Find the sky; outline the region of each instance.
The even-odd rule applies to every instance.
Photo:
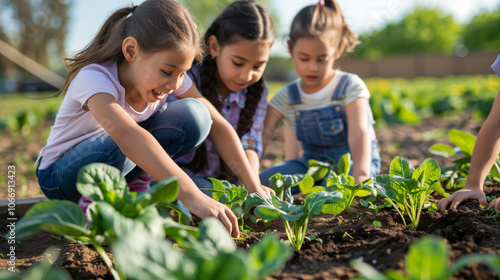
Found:
[[[396,22],[413,10],[416,6],[435,7],[442,9],[446,13],[452,14],[458,23],[467,23],[475,14],[500,7],[500,0],[373,0],[337,0],[351,29],[358,34],[383,27],[388,22]],[[108,16],[116,9],[132,4],[139,4],[145,0],[76,0],[71,9],[71,17],[67,39],[67,56],[72,56],[87,45],[95,35]],[[273,54],[286,55],[285,41],[286,35],[282,33],[288,29],[295,14],[304,6],[317,3],[317,1],[303,0],[269,0],[281,21],[280,29],[282,32],[278,35],[272,50]]]

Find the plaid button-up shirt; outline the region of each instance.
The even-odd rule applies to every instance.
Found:
[[[267,99],[268,89],[264,87],[264,91],[260,100],[253,119],[253,124],[251,130],[241,137],[242,146],[245,150],[250,149],[256,151],[260,158],[262,151],[262,133],[267,104]],[[231,92],[227,98],[222,102],[224,105],[221,111],[221,115],[236,129],[240,113],[244,107],[246,99],[247,89],[243,91],[237,92]],[[195,175],[209,176],[216,176],[220,170],[220,166],[219,155],[212,141],[208,137],[205,141],[207,149],[208,160],[209,168]],[[200,88],[199,65],[195,65],[187,72],[191,77],[198,88]],[[193,158],[195,153],[193,152],[178,159],[177,162],[184,163],[190,162]],[[185,170],[187,174],[194,175],[189,170]],[[222,101],[220,95],[218,99]]]

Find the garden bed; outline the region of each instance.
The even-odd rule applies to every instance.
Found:
[[[489,253],[500,254],[500,223],[498,218],[491,218],[492,212],[481,210],[477,202],[471,201],[462,204],[456,210],[451,210],[444,214],[424,210],[417,230],[409,229],[403,225],[401,218],[393,208],[385,208],[376,213],[372,210],[360,205],[356,199],[355,204],[337,216],[323,214],[312,217],[309,223],[307,235],[314,235],[322,241],[306,241],[300,251],[296,251],[282,270],[274,273],[265,279],[348,279],[359,275],[358,271],[351,267],[349,262],[353,260],[361,260],[382,271],[389,269],[404,271],[404,261],[409,247],[413,242],[426,235],[435,235],[444,239],[450,247],[450,264],[460,256],[475,253]],[[417,126],[409,125],[399,125],[377,129],[383,162],[382,173],[387,173],[391,160],[396,156],[406,156],[417,166],[426,158],[434,158],[440,166],[450,165],[451,160],[432,155],[427,150],[433,143],[446,142],[447,131],[453,128],[476,135],[482,123],[471,120],[470,116],[465,115],[451,120],[429,119]],[[44,233],[20,240],[16,247],[16,270],[22,271],[46,257],[50,252],[59,251],[59,257],[55,264],[67,270],[74,279],[112,279],[111,274],[92,246],[68,242],[60,237]],[[266,226],[246,221],[256,232],[242,235],[246,239],[236,242],[238,246],[245,249],[261,239],[267,232],[277,231],[280,238],[286,240],[282,222],[277,219]],[[495,274],[484,264],[472,264],[456,273],[453,279],[495,279]],[[276,157],[282,155],[282,140],[278,137],[274,141],[263,161],[264,168],[270,166]],[[0,269],[6,269],[9,246],[5,240],[0,243],[0,253],[4,256],[0,261]],[[487,195],[500,197],[500,184],[489,184],[484,188]],[[0,233],[3,237],[8,230],[7,213],[3,212],[0,216],[1,221]],[[304,195],[296,195],[298,204],[303,199]],[[430,201],[434,201],[442,197],[434,195]],[[380,221],[380,226],[375,226],[374,221]],[[50,251],[45,251],[54,246]]]

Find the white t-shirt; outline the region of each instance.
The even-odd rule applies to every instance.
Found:
[[[125,100],[125,90],[119,81],[116,61],[102,64],[91,64],[82,68],[72,81],[66,93],[47,140],[47,144],[40,152],[37,162],[43,155],[43,159],[39,167],[40,170],[45,169],[54,163],[63,154],[77,144],[95,134],[104,130],[102,126],[98,123],[88,109],[86,104],[89,98],[98,93],[108,93],[115,97],[117,101],[136,122],[141,122],[147,119],[161,108],[166,105],[166,97],[162,100],[151,103],[141,112],[135,111]],[[190,77],[186,75],[183,82],[179,88],[171,93],[177,97],[187,91],[192,85],[192,81]]]
[[[341,71],[342,70],[335,70],[335,74],[329,83],[317,92],[313,93],[305,93],[300,85],[300,78],[291,83],[297,83],[297,86],[302,103],[291,105],[289,95],[288,86],[283,87],[276,93],[268,104],[274,108],[282,114],[284,118],[284,120],[295,133],[295,111],[318,109],[329,107],[336,104],[340,104],[344,107],[351,102],[359,98],[364,98],[369,99],[370,93],[364,82],[358,75]],[[346,74],[349,75],[349,82],[345,91],[345,98],[338,100],[331,100],[332,95],[339,82],[341,77]],[[370,108],[368,115],[368,119],[370,125],[374,124],[373,115]],[[373,126],[371,126],[370,132],[370,136],[373,140],[375,137]]]

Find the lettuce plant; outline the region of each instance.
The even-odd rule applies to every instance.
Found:
[[[457,147],[452,147],[446,144],[439,143],[432,145],[429,149],[430,153],[447,158],[454,158],[454,166],[444,167],[442,169],[442,173],[446,175],[447,178],[445,186],[446,189],[460,188],[464,187],[468,176],[473,149],[477,138],[471,134],[462,132],[458,130],[454,129],[449,131],[448,137],[450,142],[451,142]],[[500,154],[495,161],[488,175],[488,180],[500,183]]]
[[[429,195],[434,191],[433,184],[441,179],[441,170],[435,160],[431,159],[424,160],[418,168],[414,169],[407,158],[403,157],[397,157],[391,162],[389,174],[385,174],[376,176],[373,187],[381,195],[395,208],[401,217],[405,226],[407,226],[404,215],[406,212],[412,223],[411,227],[417,229],[422,209],[428,202]]]
[[[182,251],[176,248],[167,240],[151,235],[147,232],[139,231],[132,231],[117,240],[112,247],[116,261],[127,276],[136,279],[213,279],[225,280],[240,279],[261,279],[275,271],[281,269],[291,254],[291,250],[285,245],[277,240],[276,235],[265,235],[261,242],[254,244],[248,252],[236,247],[230,235],[220,222],[213,218],[207,218],[199,226],[199,235],[196,239],[188,234]]]
[[[308,169],[307,174],[311,176],[316,183],[332,173],[339,175],[343,174],[348,175],[350,170],[351,157],[350,153],[346,153],[340,157],[338,163],[334,160],[330,158],[325,162],[314,160],[308,160]]]
[[[247,200],[246,208],[256,207],[253,212],[256,216],[265,220],[272,220],[279,217],[283,221],[289,243],[296,250],[300,250],[306,235],[308,221],[312,216],[320,214],[324,204],[335,203],[341,199],[342,195],[338,192],[329,192],[323,191],[316,193],[312,193],[306,196],[303,205],[294,205],[292,201],[288,200],[284,201],[273,195],[271,199],[264,199],[259,193],[252,193]]]
[[[326,190],[330,192],[338,192],[342,194],[342,199],[334,204],[328,204],[324,205],[322,211],[329,214],[338,215],[352,204],[354,197],[365,197],[369,195],[372,190],[369,185],[372,180],[368,179],[358,184],[355,184],[354,177],[347,175],[342,174],[339,176],[332,174],[327,178],[327,186]]]
[[[134,192],[130,194],[124,178],[119,170],[109,165],[98,163],[94,163],[83,167],[79,171],[77,179],[77,188],[81,193],[94,201],[89,207],[88,211],[90,222],[85,219],[79,206],[75,202],[56,200],[48,200],[35,204],[16,225],[16,237],[20,239],[37,233],[42,230],[63,236],[69,240],[92,244],[103,259],[115,279],[122,278],[119,273],[113,266],[111,261],[101,245],[102,241],[110,245],[119,237],[134,229],[140,229],[150,232],[151,236],[165,237],[165,220],[159,213],[156,207],[156,203],[171,203],[177,198],[178,190],[178,185],[175,178],[168,178],[152,186],[148,191],[138,194]]]
[[[225,180],[220,181],[220,180],[213,178],[208,178],[212,181],[213,189],[203,189],[212,193],[214,199],[227,206],[235,214],[238,219],[238,223],[241,231],[245,228],[244,222],[244,215],[243,206],[247,198],[248,194],[247,190],[239,186],[237,186]]]
[[[309,188],[314,184],[314,179],[309,175],[305,174],[283,175],[279,173],[274,174],[276,175],[271,176],[269,180],[270,186],[275,192],[277,197],[281,200],[293,201],[293,197],[290,190],[291,187],[298,186],[301,190]]]
[[[444,280],[448,279],[461,269],[470,263],[477,262],[481,262],[486,264],[500,276],[500,255],[486,254],[472,254],[461,256],[450,266],[448,265],[449,247],[442,239],[436,236],[429,235],[423,237],[410,246],[405,262],[406,274],[393,270],[388,270],[383,273],[378,272],[375,268],[361,261],[356,260],[350,262],[351,266],[355,268],[361,273],[362,277],[353,278],[357,280],[398,280],[402,279],[415,280]]]

